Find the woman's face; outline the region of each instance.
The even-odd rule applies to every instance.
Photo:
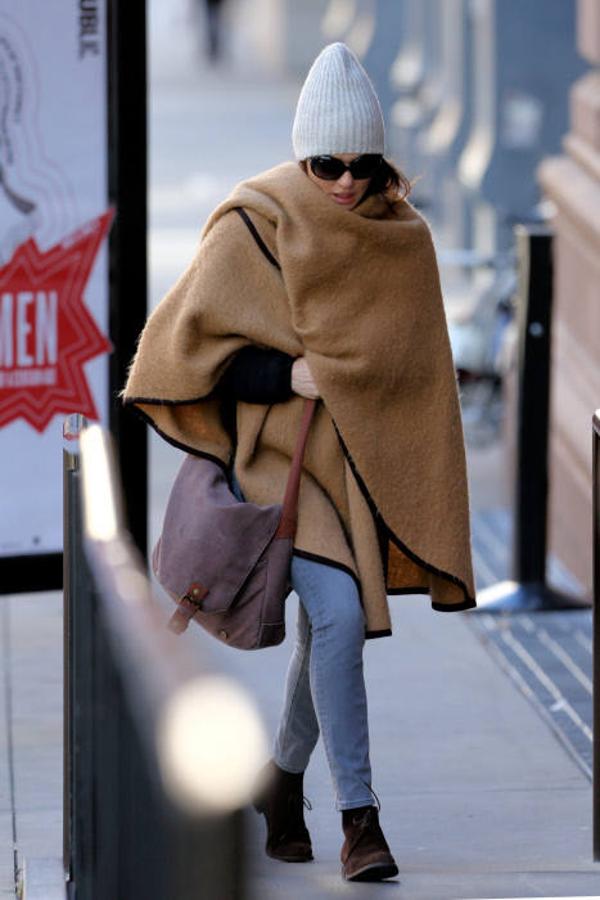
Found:
[[[343,207],[350,209],[357,205],[369,186],[370,178],[355,180],[350,171],[346,170],[338,180],[334,181],[318,178],[312,171],[307,160],[305,166],[306,174],[322,190],[331,197],[332,201]],[[331,154],[348,164],[360,154],[352,153]]]

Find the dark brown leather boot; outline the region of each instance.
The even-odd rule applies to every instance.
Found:
[[[345,839],[341,850],[342,878],[351,881],[378,881],[398,875],[398,869],[380,826],[377,806],[367,806],[342,811],[342,823]]]
[[[310,835],[304,822],[303,807],[312,808],[303,795],[303,773],[289,773],[279,768],[272,759],[265,768],[266,786],[260,796],[256,798],[253,805],[258,812],[265,815],[267,826],[266,853],[272,858],[288,862],[305,862],[313,859]]]

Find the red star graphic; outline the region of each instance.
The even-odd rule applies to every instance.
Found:
[[[17,248],[8,264],[0,269],[0,427],[20,417],[26,420],[39,432],[43,432],[55,415],[80,412],[93,421],[99,417],[83,369],[84,363],[98,355],[112,350],[112,345],[99,330],[83,300],[83,293],[100,246],[110,227],[114,214],[112,207],[45,252],[40,251],[34,239],[29,239]]]

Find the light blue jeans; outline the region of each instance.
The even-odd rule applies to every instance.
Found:
[[[279,767],[289,772],[304,772],[321,733],[336,796],[337,811],[372,804],[367,703],[362,656],[365,637],[365,619],[356,584],[346,571],[309,559],[293,555],[291,565],[291,583],[299,598],[295,645],[287,672],[282,713],[274,740],[273,757]],[[239,500],[244,498],[234,474],[233,489]]]

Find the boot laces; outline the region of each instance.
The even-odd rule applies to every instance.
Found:
[[[370,785],[363,779],[362,780],[376,801],[376,807],[372,805],[365,807],[363,812],[357,817],[353,817],[353,822],[362,829],[368,826],[373,818],[375,808],[379,814],[381,808],[381,804],[378,797]]]
[[[290,838],[299,837],[303,839],[307,837],[307,831],[303,816],[303,807],[312,811],[312,805],[309,799],[300,793],[293,792],[288,795],[288,802],[289,818],[285,829],[282,836]]]
[[[312,810],[312,805],[309,799],[305,796],[298,793],[290,793],[288,797],[289,811],[299,818],[302,818],[303,814],[302,809],[303,807],[309,810]]]
[[[348,851],[348,857],[363,839],[367,831],[372,825],[376,825],[376,831],[380,832],[377,813],[378,814],[381,808],[381,804],[378,797],[369,784],[363,778],[363,782],[375,798],[377,806],[367,806],[362,813],[352,819],[353,823],[359,830],[355,840]]]

